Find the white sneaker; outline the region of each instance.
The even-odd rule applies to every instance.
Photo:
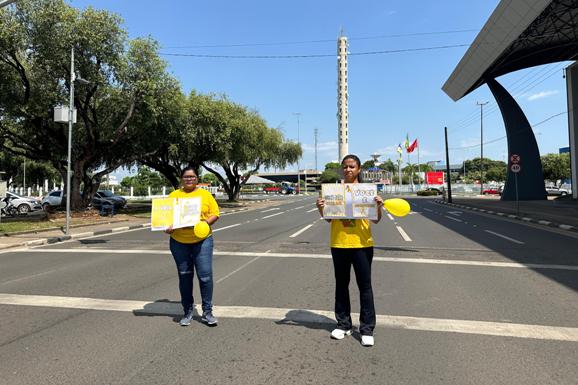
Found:
[[[369,335],[362,335],[361,338],[361,342],[362,346],[368,346],[366,347],[374,346],[374,337]]]
[[[338,329],[339,328],[335,329],[331,332],[331,338],[338,340],[340,340],[344,338],[344,337],[352,334],[352,330],[346,330]]]

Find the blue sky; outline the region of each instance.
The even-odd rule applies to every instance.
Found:
[[[263,59],[209,58],[164,56],[170,70],[181,83],[186,93],[192,90],[227,94],[232,100],[258,110],[271,127],[279,127],[288,139],[298,140],[296,111],[301,113],[299,135],[305,151],[300,167],[315,168],[313,129],[318,128],[318,167],[337,159],[336,43],[341,27],[349,40],[349,52],[354,53],[465,44],[471,43],[498,3],[497,0],[475,1],[447,0],[411,2],[399,0],[391,1],[294,0],[290,2],[268,1],[109,0],[69,0],[74,7],[91,6],[117,13],[123,18],[130,37],[151,36],[161,43],[163,54],[247,55],[331,55],[317,58]],[[422,162],[444,159],[443,127],[448,125],[451,164],[479,156],[480,126],[478,101],[489,101],[484,113],[484,143],[484,156],[505,161],[507,153],[504,126],[494,100],[486,85],[455,103],[440,89],[468,47],[452,48],[414,52],[349,56],[349,151],[366,161],[375,151],[384,158],[396,159],[395,147],[409,134],[411,140],[418,137]],[[517,99],[532,125],[567,110],[565,81],[562,77],[563,62],[516,72],[498,79]],[[562,114],[534,128],[541,153],[558,152],[558,148],[568,145],[567,114]],[[461,31],[448,33],[432,32]]]

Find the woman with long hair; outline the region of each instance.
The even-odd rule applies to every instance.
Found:
[[[374,346],[373,332],[375,327],[376,320],[371,278],[371,267],[373,256],[373,241],[369,221],[365,219],[327,219],[331,224],[331,251],[334,269],[336,285],[335,290],[335,311],[337,326],[331,333],[331,338],[339,340],[352,333],[351,309],[349,291],[350,273],[353,266],[360,295],[360,325],[359,330],[361,337],[361,345],[366,346]],[[361,183],[361,163],[359,157],[350,154],[344,157],[341,163],[345,183]],[[372,220],[373,224],[381,221],[383,200],[378,194],[374,199],[377,207],[377,220]],[[326,203],[320,196],[317,200],[317,207],[321,216]]]

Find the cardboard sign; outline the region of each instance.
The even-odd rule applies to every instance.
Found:
[[[322,198],[325,199],[325,205],[322,216],[326,219],[368,219],[377,220],[377,207],[374,199],[377,194],[377,187],[375,184],[355,183],[349,184],[322,184]]]
[[[151,213],[151,231],[163,231],[172,225],[172,229],[187,227],[192,227],[200,221],[201,209],[201,198],[163,198],[159,199],[153,199]]]

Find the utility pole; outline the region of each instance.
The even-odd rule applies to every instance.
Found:
[[[317,155],[318,155],[317,149],[318,141],[318,130],[316,127],[314,130],[314,136],[315,154],[315,167],[316,173],[318,170],[318,159]]]
[[[447,131],[447,127],[444,127],[445,137],[446,160],[446,171],[447,175],[448,191],[448,198],[447,202],[452,204],[451,183],[450,165],[449,156],[448,140]]]
[[[297,141],[300,147],[300,117],[301,113],[299,112],[294,112],[293,115],[297,116]],[[297,169],[298,183],[297,190],[299,195],[301,195],[300,184],[300,163],[298,158],[297,164],[298,170]]]
[[[476,102],[478,103],[476,104],[480,106],[480,134],[481,138],[480,147],[480,195],[483,195],[484,176],[483,174],[484,170],[483,157],[483,106],[489,103],[490,102]]]

